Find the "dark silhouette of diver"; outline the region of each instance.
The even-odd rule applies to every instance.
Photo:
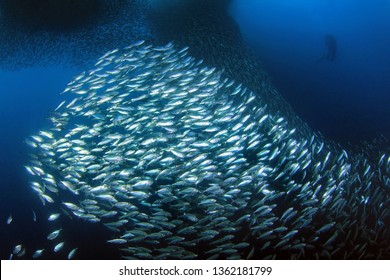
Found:
[[[336,39],[333,35],[329,35],[329,34],[325,36],[325,42],[326,50],[325,54],[320,57],[317,61],[318,62],[324,59],[331,61],[333,61],[336,59],[337,49],[337,43]]]

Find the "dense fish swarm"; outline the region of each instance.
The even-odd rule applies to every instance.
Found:
[[[54,1],[30,0],[0,0],[0,69],[12,70],[35,66],[43,66],[60,64],[83,69],[93,64],[97,57],[114,48],[127,46],[130,42],[145,38],[152,40],[154,36],[147,18],[148,8],[147,2],[143,0],[81,0],[77,1],[61,0]]]
[[[217,69],[207,67],[187,54],[187,48],[177,49],[171,44],[161,47],[150,46],[141,41],[129,47],[114,50],[101,57],[92,70],[83,72],[68,85],[63,94],[65,99],[55,110],[51,118],[52,127],[30,137],[26,141],[34,150],[30,164],[25,167],[32,176],[32,188],[45,204],[52,204],[74,217],[94,223],[102,223],[112,230],[112,238],[106,242],[116,244],[125,258],[148,259],[259,259],[286,258],[389,258],[389,188],[390,156],[382,153],[373,164],[358,155],[350,155],[339,147],[324,142],[322,138],[312,133],[304,136],[284,118],[274,114],[261,97],[261,92],[256,94],[227,78]],[[49,240],[60,239],[66,228],[60,228],[47,236]],[[60,251],[66,241],[58,240],[56,247],[47,250]],[[47,218],[53,221],[58,220],[61,210]],[[39,257],[46,252],[42,249],[35,252],[34,257]],[[77,249],[65,253],[69,258],[73,257]]]
[[[174,41],[177,47],[181,46],[183,48],[189,46],[189,54],[197,59],[203,60],[208,67],[215,67],[224,71],[224,76],[239,82],[256,94],[261,94],[264,103],[267,103],[268,109],[272,111],[274,117],[279,116],[284,118],[292,126],[299,127],[296,133],[302,136],[312,133],[311,130],[305,122],[300,119],[291,106],[275,88],[272,84],[272,80],[264,70],[265,68],[262,63],[245,42],[241,33],[239,25],[235,21],[228,13],[230,0],[209,1],[207,0],[187,0],[186,7],[178,12],[178,9],[171,9],[169,13],[164,9],[155,11],[151,13],[151,25],[159,39],[158,45],[163,45],[159,42],[169,42]]]

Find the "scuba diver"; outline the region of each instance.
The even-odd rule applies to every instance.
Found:
[[[337,43],[336,39],[333,35],[329,35],[329,34],[325,36],[325,42],[326,50],[325,54],[320,57],[317,61],[318,62],[324,59],[331,61],[334,61],[336,57],[337,51]]]

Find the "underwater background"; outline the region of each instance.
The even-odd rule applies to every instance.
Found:
[[[325,136],[340,142],[345,143],[371,139],[381,133],[389,137],[389,121],[390,56],[386,55],[390,40],[389,36],[390,20],[388,16],[390,5],[389,1],[307,1],[250,1],[236,1],[233,5],[232,12],[239,23],[244,37],[259,57],[274,83],[298,114],[314,129],[321,131]],[[337,57],[332,61],[320,58],[326,50],[324,37],[329,34],[337,39]]]
[[[0,3],[0,193],[0,259],[8,259],[16,244],[23,244],[28,250],[22,258],[31,259],[32,253],[39,248],[48,248],[44,258],[52,259],[65,257],[54,253],[46,236],[55,229],[47,222],[48,210],[30,188],[29,177],[24,166],[28,163],[30,150],[24,139],[50,126],[49,118],[62,99],[60,94],[75,76],[93,65],[107,51],[129,45],[141,39],[156,45],[172,42],[180,46],[190,46],[189,53],[198,59],[203,59],[205,64],[225,70],[228,77],[244,84],[259,79],[270,81],[286,102],[286,112],[293,112],[314,131],[318,131],[325,139],[336,142],[346,149],[373,149],[388,153],[390,132],[390,20],[390,1],[383,0],[363,1],[262,0],[202,1],[91,1],[8,1]],[[105,240],[110,239],[110,231],[101,225],[72,219],[60,225],[68,230],[61,238],[66,241],[67,250],[78,247],[76,259],[119,259],[121,255],[114,244],[108,244]],[[330,60],[325,57],[328,50],[325,39],[329,34],[337,41],[336,57]],[[6,223],[11,214],[12,223]]]

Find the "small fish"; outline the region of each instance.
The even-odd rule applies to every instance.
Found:
[[[47,237],[48,240],[52,240],[56,239],[59,235],[62,229],[57,229],[59,230],[56,230],[49,234]]]
[[[6,224],[7,222],[7,225],[11,224],[13,220],[12,214],[11,213],[7,219]]]
[[[42,197],[44,201],[51,203],[54,203],[54,201],[49,195],[43,194],[40,196]]]
[[[73,259],[75,255],[78,248],[74,248],[74,249],[70,251],[67,258],[69,259],[67,260],[69,260]]]
[[[66,202],[61,203],[63,204],[70,210],[75,211],[79,211],[80,209],[78,206],[72,203]]]
[[[56,252],[56,253],[60,251],[63,247],[64,246],[64,242],[61,242],[57,244],[54,248],[54,252]]]
[[[17,245],[16,245],[13,250],[13,254],[16,255],[17,255],[21,252],[23,248],[21,244]]]
[[[20,251],[18,255],[17,253],[17,257],[21,257],[25,255],[26,251],[26,249],[24,248],[22,248],[21,253]]]
[[[51,214],[48,219],[48,221],[53,221],[57,220],[60,216],[62,214],[58,213],[53,213],[55,214]]]
[[[109,243],[118,244],[122,244],[127,243],[127,240],[125,239],[113,239],[106,241]]]
[[[326,231],[333,227],[336,223],[335,222],[331,222],[331,223],[325,225],[318,230],[317,229],[317,233],[321,233]]]
[[[41,250],[36,250],[33,255],[33,259],[37,259],[37,258],[41,257],[44,251],[44,249],[39,249]]]
[[[34,210],[32,210],[32,214],[33,220],[35,223],[37,221],[37,217],[36,214]]]
[[[284,239],[288,239],[292,237],[293,236],[298,233],[298,230],[294,230],[286,234],[283,238]]]

